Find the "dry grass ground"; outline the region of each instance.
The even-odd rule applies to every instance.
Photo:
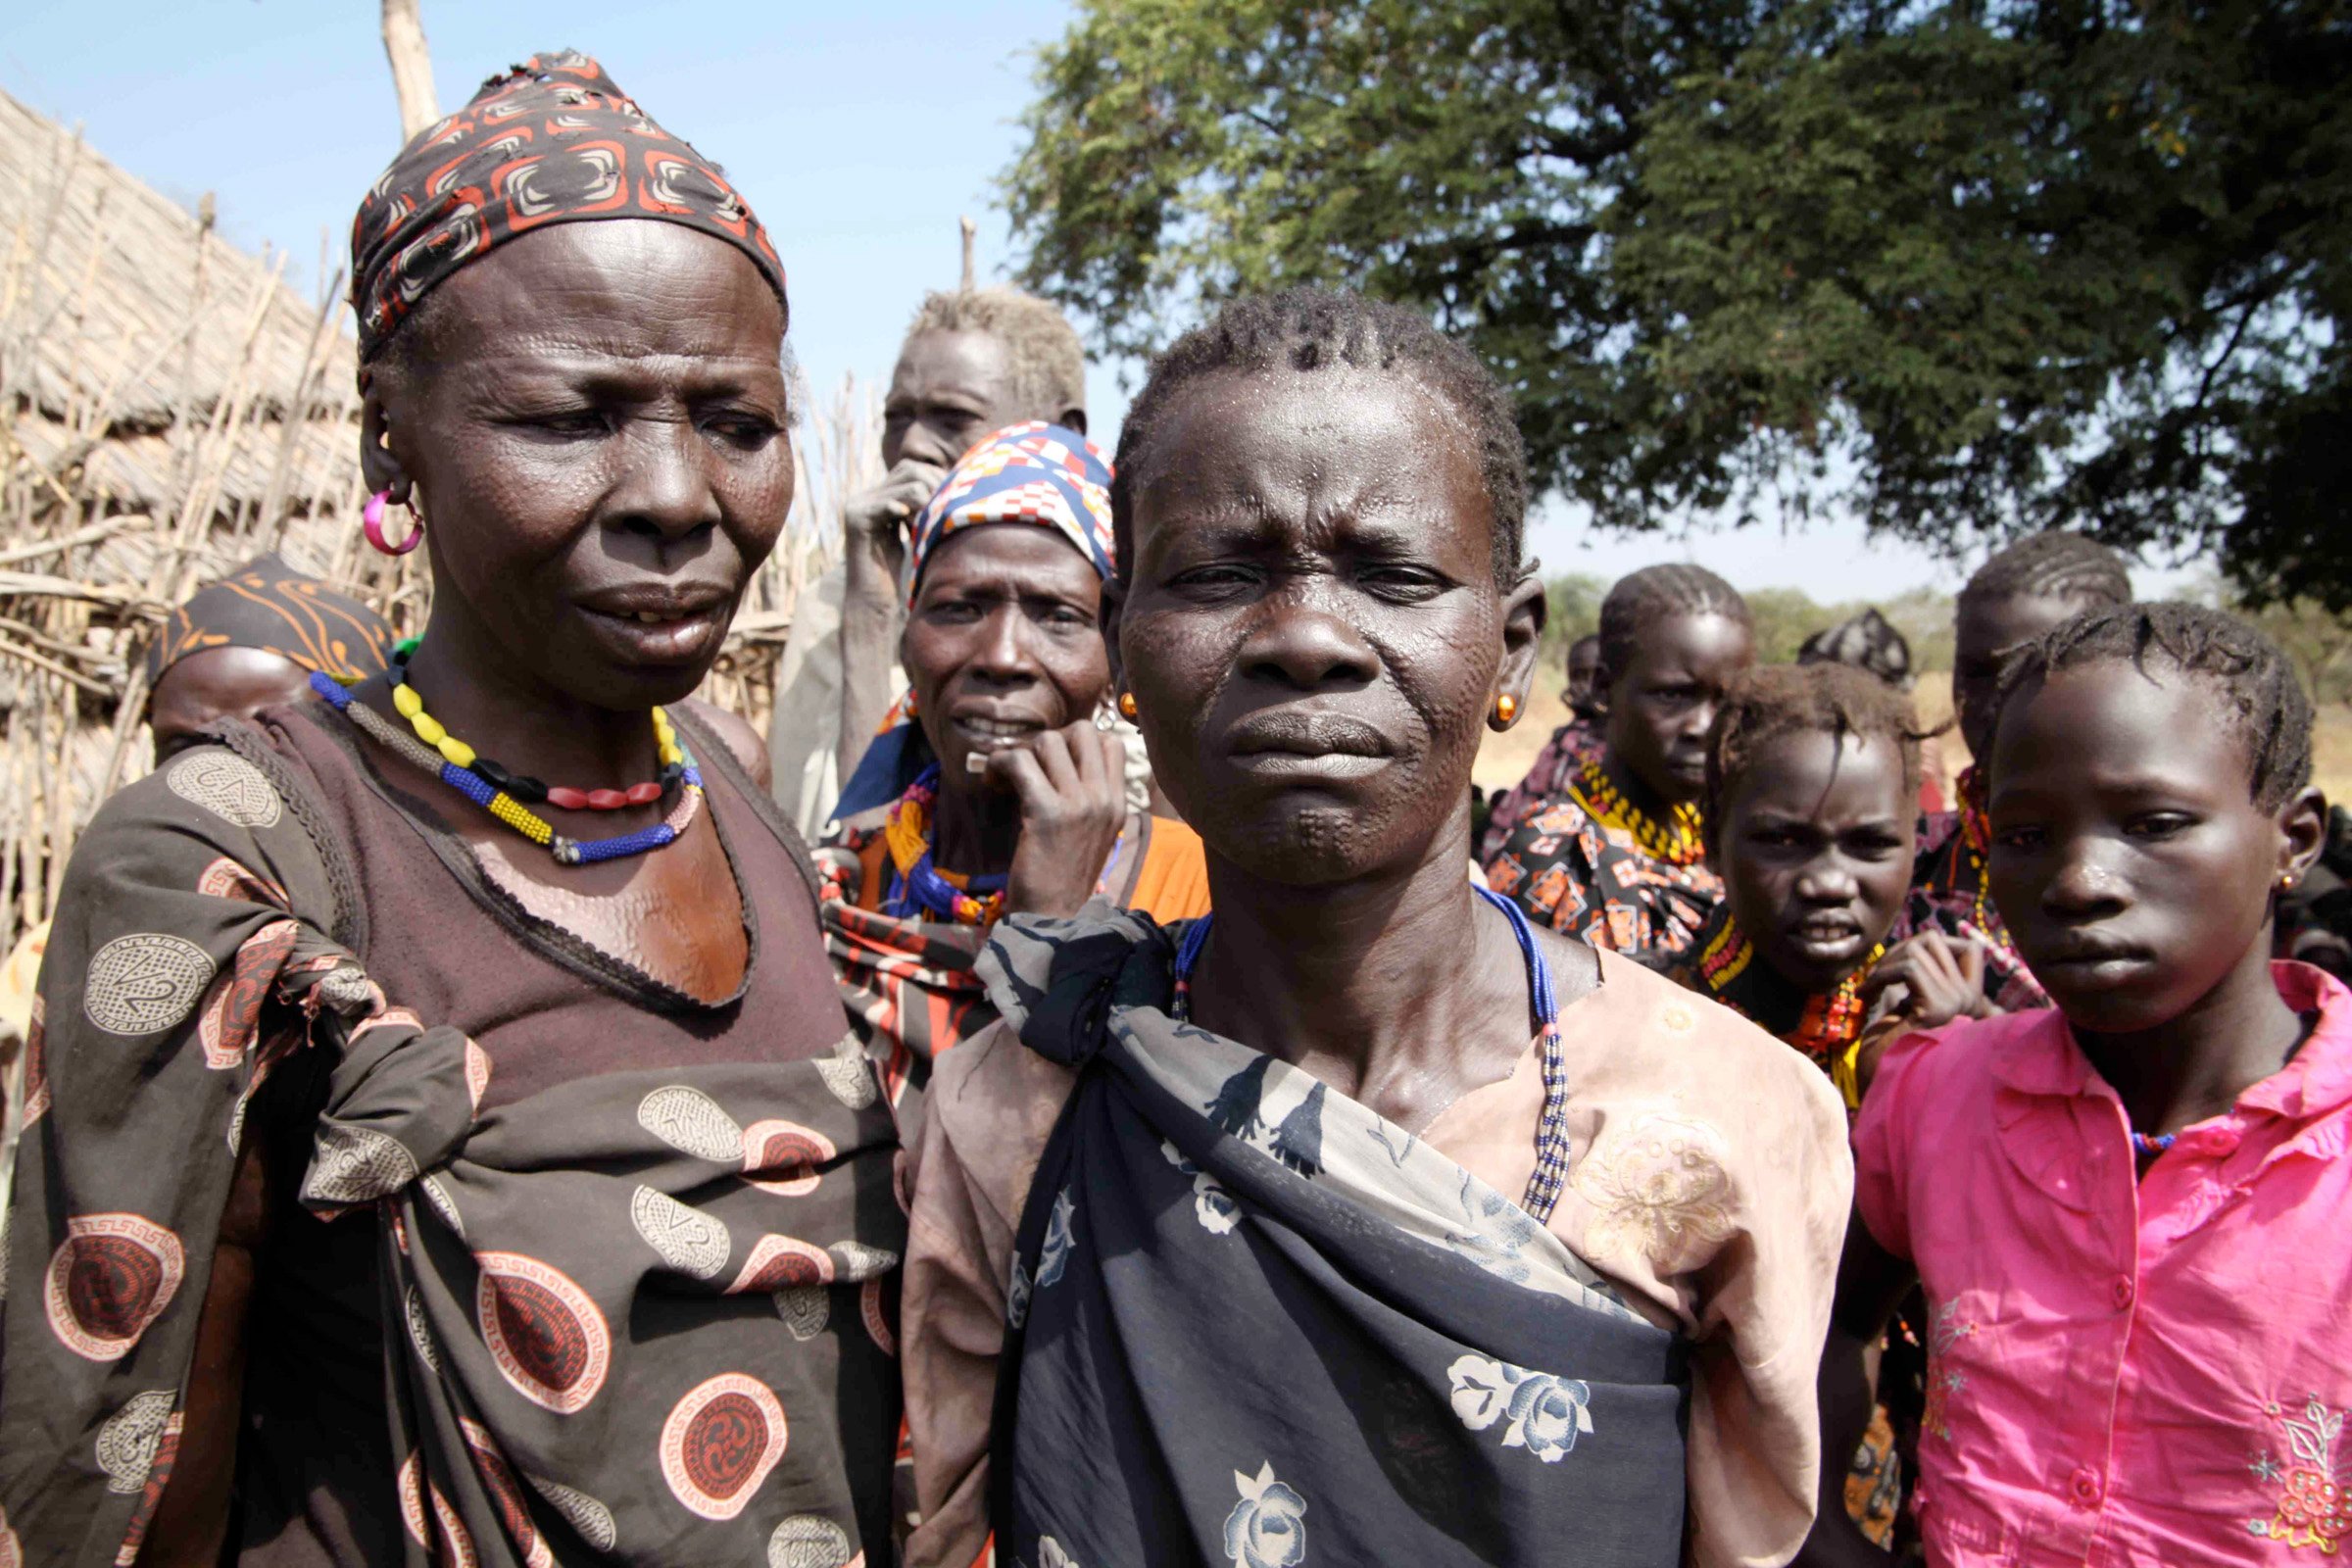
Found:
[[[1550,733],[1565,719],[1565,709],[1555,686],[1533,693],[1528,715],[1510,731],[1488,738],[1479,755],[1473,779],[1489,791],[1506,788],[1518,782]],[[2315,744],[2315,780],[2332,802],[2352,803],[2352,708],[2333,702],[2320,709]],[[1925,722],[1936,723],[1950,717],[1949,675],[1937,672],[1922,675],[1916,694],[1917,709]],[[1938,743],[1947,777],[1966,764],[1968,755],[1955,732],[1942,737]],[[1556,680],[1556,671],[1545,671],[1546,681]]]

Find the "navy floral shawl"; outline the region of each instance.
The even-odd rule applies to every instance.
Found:
[[[1528,1563],[1568,1551],[1590,1568],[1678,1563],[1682,1552],[1688,1387],[1680,1339],[1628,1311],[1608,1285],[1533,1216],[1414,1137],[1288,1064],[1169,1017],[1173,940],[1147,917],[1095,905],[1072,921],[1017,916],[1003,922],[979,964],[1002,1015],[1031,1050],[1079,1070],[1077,1085],[1044,1153],[1017,1237],[992,1450],[992,1514],[1000,1561],[1038,1567],[1211,1563],[1255,1568],[1368,1562]]]

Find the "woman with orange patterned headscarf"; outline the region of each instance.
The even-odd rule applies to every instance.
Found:
[[[7,1244],[18,1291],[0,1327],[0,1563],[462,1564],[468,1568],[771,1561],[844,1568],[886,1550],[900,1402],[894,1301],[906,1223],[892,1192],[900,1139],[830,981],[808,854],[693,699],[793,499],[784,273],[762,229],[714,165],[663,130],[582,55],[537,56],[410,143],[361,204],[353,235],[369,544],[429,552],[430,619],[379,671],[304,641],[309,693],[217,728],[103,808],[69,867],[31,1028],[27,1119]]]

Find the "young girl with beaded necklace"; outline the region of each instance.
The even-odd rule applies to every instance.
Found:
[[[1156,362],[1124,425],[1114,504],[1120,546],[1111,638],[1161,785],[1204,839],[1215,912],[1172,927],[1096,904],[1070,919],[1004,918],[980,961],[1001,1020],[940,1060],[916,1161],[906,1298],[906,1386],[921,1523],[906,1560],[966,1568],[993,1534],[1000,1562],[1528,1563],[1580,1555],[1647,1568],[1777,1560],[1803,1537],[1813,1485],[1811,1325],[1821,1320],[1847,1186],[1842,1113],[1826,1079],[1749,1023],[1620,957],[1544,929],[1467,880],[1470,773],[1483,733],[1509,726],[1532,679],[1544,595],[1522,553],[1526,468],[1507,395],[1464,350],[1406,310],[1305,290],[1234,303]]]
[[[2311,708],[2285,656],[2250,625],[2219,611],[2138,604],[2081,616],[2028,645],[2001,680],[1985,765],[1992,897],[2054,1007],[1959,1022],[1894,1042],[1868,1090],[1856,1133],[1857,1200],[1823,1374],[1826,1439],[1850,1442],[1867,1407],[1860,1352],[1914,1279],[1926,1290],[1930,1355],[1917,1503],[1928,1562],[1939,1568],[2158,1562],[2195,1567],[2323,1559],[2352,1538],[2344,1488],[2352,1360],[2341,1313],[2351,1294],[2352,993],[2317,968],[2271,959],[2277,901],[2305,875],[2324,843],[2325,801],[2310,787]],[[1884,1564],[1826,1507],[1803,1561]]]
[[[1819,663],[1760,668],[1734,686],[1709,734],[1705,803],[1710,864],[1723,879],[1726,895],[1690,946],[1680,953],[1642,955],[1679,982],[1733,1007],[1796,1049],[1837,1084],[1851,1110],[1859,1103],[1852,1057],[1864,1021],[1863,987],[1900,914],[1912,868],[1911,805],[1917,798],[1921,741],[1907,698],[1876,677],[1847,665]]]
[[[1603,748],[1580,765],[1561,793],[1532,805],[1486,862],[1487,884],[1547,926],[1616,952],[1685,951],[1721,898],[1721,882],[1706,865],[1702,808],[1707,734],[1727,688],[1752,662],[1752,636],[1747,604],[1728,582],[1699,566],[1675,564],[1645,568],[1618,581],[1602,604],[1598,682],[1607,693]]]
[[[1913,860],[1912,811],[1920,780],[1920,738],[1908,698],[1873,674],[1840,663],[1759,668],[1734,687],[1709,735],[1706,803],[1710,862],[1725,882],[1725,899],[1690,949],[1679,955],[1643,956],[1679,983],[1736,1009],[1789,1045],[1836,1084],[1851,1112],[1859,1102],[1853,1063],[1864,1021],[1862,989],[1902,907]],[[1901,1490],[1894,1422],[1881,1409],[1848,1466],[1829,1454],[1824,1473],[1843,1475],[1842,1504],[1875,1544],[1887,1544],[1893,1537]]]

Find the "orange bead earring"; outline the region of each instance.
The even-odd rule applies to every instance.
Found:
[[[1498,723],[1506,726],[1513,722],[1518,710],[1518,703],[1516,698],[1508,693],[1497,697],[1494,704],[1494,714]]]
[[[1131,721],[1136,719],[1138,712],[1138,704],[1132,692],[1122,692],[1117,699],[1116,706],[1119,712],[1123,717]]]

